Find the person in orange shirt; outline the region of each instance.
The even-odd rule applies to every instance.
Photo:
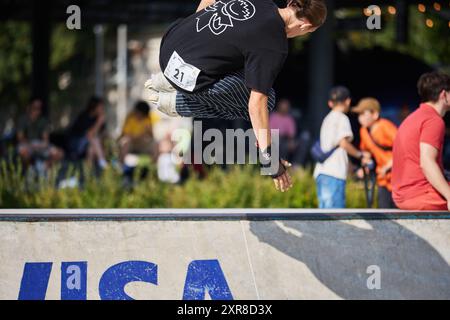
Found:
[[[359,103],[352,111],[358,114],[358,118],[361,125],[360,134],[361,143],[360,149],[371,153],[376,163],[377,183],[379,191],[378,194],[378,202],[379,208],[389,209],[396,208],[395,204],[392,198],[392,193],[391,174],[393,162],[393,145],[397,131],[397,127],[390,121],[386,119],[380,118],[381,107],[379,101],[373,98],[364,98]]]

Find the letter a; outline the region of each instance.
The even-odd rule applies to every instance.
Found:
[[[66,13],[70,15],[67,20],[66,25],[69,30],[81,30],[81,10],[79,6],[75,5],[70,5],[67,9]]]
[[[368,29],[371,30],[375,30],[373,29],[380,30],[381,28],[381,8],[375,5],[372,5],[368,7],[367,10],[371,12],[371,16],[367,19],[367,23],[366,24]]]
[[[370,290],[375,290],[373,289],[380,290],[381,288],[381,271],[379,266],[373,265],[368,267],[366,273],[370,275],[367,280],[367,288]]]

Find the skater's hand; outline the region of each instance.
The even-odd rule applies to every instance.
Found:
[[[275,186],[278,191],[285,192],[292,188],[293,185],[291,177],[288,172],[287,169],[282,175],[277,178],[273,179],[274,181]],[[291,165],[288,161],[282,160],[281,161],[282,165],[284,165],[286,169],[292,167],[292,163]]]

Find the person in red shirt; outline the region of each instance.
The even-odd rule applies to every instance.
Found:
[[[422,75],[418,83],[418,91],[423,102],[418,109],[407,118],[400,127],[394,143],[393,156],[392,184],[393,188],[393,198],[398,208],[405,210],[450,210],[450,186],[445,177],[443,163],[443,150],[445,131],[445,123],[443,118],[450,109],[450,75],[438,72],[433,72]]]

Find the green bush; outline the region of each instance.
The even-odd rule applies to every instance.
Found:
[[[271,180],[266,177],[261,176],[254,166],[232,166],[226,171],[216,168],[211,168],[206,178],[202,180],[192,176],[183,186],[160,183],[157,179],[155,169],[151,169],[148,178],[136,184],[132,190],[124,189],[121,174],[112,168],[106,170],[100,178],[95,178],[94,174],[88,170],[86,174],[87,180],[83,189],[65,189],[59,190],[54,188],[57,168],[51,170],[47,179],[33,180],[27,183],[20,167],[9,165],[4,162],[0,164],[0,207],[5,208],[180,208],[317,208],[315,183],[310,170],[296,170],[292,172],[294,182],[294,186],[288,193],[281,193],[276,191]],[[363,184],[349,181],[347,195],[348,208],[361,208],[366,206]]]

